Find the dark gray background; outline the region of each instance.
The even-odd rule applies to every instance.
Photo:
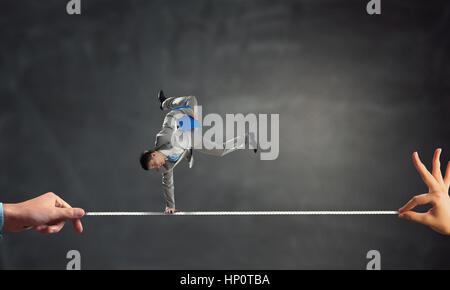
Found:
[[[395,210],[411,197],[427,190],[413,167],[410,154],[417,149],[429,167],[434,148],[443,147],[443,164],[450,158],[450,40],[450,1],[426,1],[382,0],[382,16],[368,16],[365,11],[366,0],[250,1],[143,1],[82,0],[82,16],[68,16],[65,11],[66,1],[7,0],[0,3],[0,126],[1,202],[18,202],[52,190],[71,204],[89,211],[158,211],[163,209],[159,174],[141,170],[138,163],[139,152],[152,146],[163,117],[155,99],[158,89],[164,89],[168,95],[197,95],[206,112],[229,113],[280,113],[280,155],[276,161],[262,161],[246,150],[220,159],[197,155],[195,167],[190,171],[184,163],[175,172],[177,206],[183,210]],[[76,249],[82,253],[82,269],[365,269],[367,250],[380,250],[383,269],[425,269],[450,267],[450,238],[436,233],[421,225],[401,220],[394,216],[320,216],[270,217],[87,217],[83,219],[85,230],[80,236],[68,225],[57,235],[43,236],[31,231],[13,234],[7,232],[1,242],[1,266],[6,269],[65,269],[67,250]]]

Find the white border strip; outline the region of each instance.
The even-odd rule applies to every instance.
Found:
[[[247,216],[254,215],[258,216],[273,215],[397,215],[399,211],[199,211],[195,212],[179,212],[171,214],[166,214],[162,212],[87,212],[86,215],[89,216]]]

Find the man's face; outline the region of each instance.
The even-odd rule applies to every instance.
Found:
[[[156,151],[151,154],[152,157],[150,161],[149,162],[149,168],[151,169],[156,168],[160,168],[163,164],[164,166],[165,161],[167,158],[161,153]]]

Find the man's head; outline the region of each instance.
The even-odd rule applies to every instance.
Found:
[[[159,168],[164,164],[167,159],[167,157],[163,154],[158,151],[150,150],[146,150],[141,154],[140,158],[140,162],[141,166],[144,170],[148,170],[154,168]]]

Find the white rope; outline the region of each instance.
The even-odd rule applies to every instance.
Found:
[[[162,212],[87,212],[86,215],[89,216],[164,216],[162,215],[171,216],[247,216],[254,215],[258,216],[269,215],[397,215],[399,211],[198,211],[196,212],[178,212],[171,214],[166,214]]]

